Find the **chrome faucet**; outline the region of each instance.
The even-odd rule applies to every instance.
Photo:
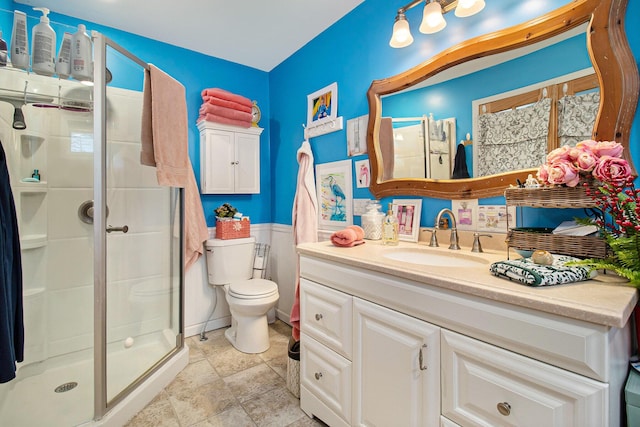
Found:
[[[457,226],[455,217],[453,212],[447,208],[443,208],[437,215],[435,222],[435,229],[439,229],[442,215],[447,214],[451,221],[451,227],[450,244],[449,249],[456,250],[460,249],[457,231]]]

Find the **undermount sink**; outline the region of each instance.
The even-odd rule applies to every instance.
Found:
[[[382,257],[394,260],[409,263],[430,266],[453,267],[479,267],[488,265],[490,262],[478,256],[469,255],[453,250],[449,253],[438,252],[425,249],[417,249],[400,248],[396,249],[389,249]]]

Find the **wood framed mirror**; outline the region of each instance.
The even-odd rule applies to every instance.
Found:
[[[385,179],[390,173],[384,170],[383,154],[385,147],[381,145],[380,137],[383,97],[406,90],[458,65],[481,58],[529,46],[535,43],[553,38],[583,25],[586,29],[586,47],[598,80],[600,91],[600,101],[591,138],[597,140],[615,140],[625,147],[624,157],[633,166],[629,151],[629,135],[637,104],[640,85],[637,67],[627,42],[624,26],[624,22],[627,0],[576,0],[549,13],[510,28],[470,39],[443,51],[413,68],[389,78],[373,81],[367,93],[369,108],[369,120],[367,134],[367,141],[372,177],[369,189],[376,198],[400,195],[455,199],[481,198],[502,195],[505,188],[519,180],[524,182],[529,174],[536,174],[536,169],[524,169],[481,177],[457,179],[395,178]]]

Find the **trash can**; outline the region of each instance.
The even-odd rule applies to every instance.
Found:
[[[286,384],[288,389],[295,397],[300,398],[300,341],[296,341],[293,337],[290,337],[288,348],[287,373]]]
[[[640,373],[632,366],[629,373],[625,388],[625,396],[627,420],[627,426],[631,427],[640,425]]]

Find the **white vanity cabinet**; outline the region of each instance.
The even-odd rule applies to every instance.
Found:
[[[204,121],[197,124],[200,132],[201,164],[201,194],[255,194],[260,193],[260,136],[263,129],[257,127],[245,128]]]
[[[403,272],[384,273],[374,257],[349,253],[322,249],[315,255],[313,248],[323,246],[319,243],[299,246],[301,279],[301,409],[332,426],[480,426],[537,426],[618,427],[623,409],[622,395],[630,351],[630,325],[619,328],[579,320],[460,292],[451,278],[452,289],[448,289],[439,275],[437,281],[441,286],[430,285],[427,277],[420,281],[403,277]],[[487,281],[497,280],[486,272]]]

